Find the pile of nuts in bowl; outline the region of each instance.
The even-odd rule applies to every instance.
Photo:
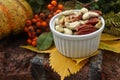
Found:
[[[99,18],[102,14],[102,12],[98,10],[92,10],[94,11],[90,10],[86,9],[88,8],[83,8],[77,11],[75,11],[69,10],[70,11],[65,11],[62,15],[55,19],[55,30],[59,32],[64,34],[75,35],[82,35],[91,33],[97,30],[101,27],[102,24],[100,18]]]

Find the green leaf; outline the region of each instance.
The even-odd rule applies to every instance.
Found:
[[[84,4],[78,1],[76,1],[75,8],[76,9],[80,9],[84,6],[81,6]]]
[[[36,1],[39,5],[43,5],[44,4],[44,0],[36,0]]]
[[[52,33],[50,32],[45,32],[41,34],[38,38],[37,42],[37,46],[38,50],[45,50],[51,47],[53,40]]]
[[[111,12],[109,13],[103,15],[105,16],[103,16],[105,20],[106,25],[105,23],[105,25],[104,32],[110,34],[117,36],[120,36],[120,12],[118,13]]]
[[[42,0],[27,0],[27,1],[31,6],[34,13],[38,13],[44,11],[42,10],[46,10],[44,9],[45,7],[46,1]]]
[[[83,7],[78,4],[76,4],[75,7],[75,9],[81,9]]]
[[[93,3],[90,8],[92,10],[94,10],[99,9],[99,5],[97,3]]]

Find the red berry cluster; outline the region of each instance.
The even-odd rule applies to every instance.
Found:
[[[65,9],[64,8],[63,4],[58,3],[57,0],[53,0],[47,5],[48,11],[49,9],[52,13],[52,15],[56,15],[56,14],[61,12]]]
[[[55,0],[53,0],[50,2],[51,3],[47,5],[48,12],[41,12],[38,14],[34,14],[34,17],[31,19],[26,20],[26,24],[24,28],[24,30],[28,35],[27,43],[30,45],[34,46],[35,47],[36,46],[36,42],[38,37],[41,33],[50,31],[49,26],[49,22],[52,17],[58,13],[63,11],[63,7],[64,8],[62,4],[57,4],[59,3]]]
[[[47,14],[42,12],[38,14],[34,14],[34,17],[31,19],[26,20],[26,26],[24,28],[25,32],[27,33],[29,37],[27,41],[28,43],[29,44],[35,46],[36,46],[36,42],[37,38],[41,33],[45,32],[50,31],[49,28],[48,24],[50,19],[49,17],[48,19],[48,15],[45,15]]]

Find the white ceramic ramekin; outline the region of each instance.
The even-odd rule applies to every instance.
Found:
[[[66,11],[62,12],[54,16],[50,21],[50,28],[53,34],[53,36],[56,48],[57,48],[60,53],[67,57],[76,58],[80,58],[89,56],[98,49],[99,44],[102,31],[103,31],[105,24],[103,17],[100,17],[102,22],[102,26],[96,31],[89,34],[81,35],[69,35],[61,33],[55,30],[55,20],[54,22],[55,18],[56,18],[62,15],[62,14]],[[79,11],[77,10],[72,10],[75,11]]]

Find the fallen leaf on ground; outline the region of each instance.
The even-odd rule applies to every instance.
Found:
[[[85,59],[80,62],[79,63],[77,66],[75,61],[74,61],[70,58],[64,56],[59,53],[57,49],[53,49],[55,50],[51,52],[53,53],[50,54],[50,59],[49,57],[50,61],[50,65],[54,71],[58,73],[61,77],[61,80],[64,80],[64,78],[71,75],[71,74],[75,74],[76,73],[87,63],[88,59]]]
[[[99,50],[95,51],[92,55],[82,58],[72,59],[72,60],[76,61],[76,65],[77,65],[82,61],[89,58],[94,56],[98,54],[99,52]]]
[[[41,51],[43,50],[38,50],[37,48],[30,45],[25,45],[27,46],[21,46],[19,47],[24,48],[38,53],[52,53],[52,52],[55,48],[55,46],[50,47],[49,49],[45,50]]]
[[[114,36],[106,33],[102,33],[101,37],[101,41],[107,41],[112,40],[116,40],[120,39],[120,37],[118,36]]]
[[[117,41],[101,41],[99,47],[100,49],[112,51],[118,53],[120,53],[120,40],[115,40]]]

